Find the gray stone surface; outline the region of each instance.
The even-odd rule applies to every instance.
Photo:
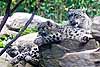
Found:
[[[27,13],[23,12],[17,12],[15,13],[10,17],[8,19],[6,22],[6,23],[4,27],[0,33],[1,35],[4,34],[16,34],[18,33],[14,30],[19,29],[24,26],[27,21],[28,21],[32,14]],[[43,17],[36,15],[35,14],[34,18],[28,27],[33,27],[37,25],[39,23],[49,21],[53,23],[54,23],[54,21],[50,19],[47,19]],[[0,16],[0,23],[1,23],[3,16]]]
[[[88,50],[80,52],[70,53],[66,53],[63,57],[59,59],[59,63],[61,67],[100,67],[100,52],[95,52],[96,49],[92,50]]]
[[[4,58],[0,57],[0,67],[12,67],[12,65],[8,62],[6,58]]]
[[[1,32],[0,32],[0,35],[3,35],[3,34],[9,34],[10,36],[11,34],[17,34],[17,32],[9,30],[8,27],[6,26],[6,24],[10,24],[11,22],[9,20],[9,17],[8,20],[4,26]],[[0,25],[3,18],[3,16],[0,16]],[[8,21],[9,21],[9,22]]]
[[[59,44],[52,44],[51,48],[49,44],[49,47],[47,48],[48,47],[44,47],[48,49],[46,49],[43,51],[42,52],[42,62],[46,63],[45,64],[44,63],[45,67],[60,67],[59,61],[59,57],[60,58],[66,54],[66,53],[75,52],[87,50],[98,48],[96,46],[95,40],[92,40],[87,43],[88,44],[83,45],[76,41],[72,40],[67,40]],[[67,60],[67,58],[64,59]],[[64,67],[66,66],[61,66]],[[72,58],[71,60],[73,60]],[[67,67],[69,67],[68,65]],[[74,67],[74,66],[73,65],[73,67]],[[80,67],[81,67],[81,66],[80,65]]]
[[[34,44],[34,40],[37,36],[37,33],[32,33],[25,35],[18,38],[12,45],[16,46],[21,45],[26,45],[24,44],[28,45],[26,44],[33,45],[35,46],[37,44]]]
[[[97,16],[93,18],[92,31],[93,36],[98,40],[100,41],[100,16]]]
[[[8,25],[12,28],[19,28],[25,25],[26,22],[28,21],[32,14],[27,13],[23,12],[17,12],[15,13],[9,18],[7,22],[9,23],[5,23]],[[49,19],[47,19],[43,17],[36,15],[35,14],[34,18],[31,23],[28,27],[32,27],[38,24],[39,23],[48,21],[48,20],[54,23],[54,21]]]
[[[89,41],[89,42],[85,44],[81,44],[79,41],[66,39],[65,41],[61,43],[61,46],[63,46],[71,50],[72,52],[77,51],[81,51],[93,49],[97,48],[96,43],[97,42],[93,39]]]

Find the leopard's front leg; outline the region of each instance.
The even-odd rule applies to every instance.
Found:
[[[67,27],[66,27],[63,33],[65,36],[66,34],[66,38],[79,41],[81,43],[86,43],[91,39],[93,38],[90,31],[80,28],[69,26]]]
[[[64,40],[63,36],[61,35],[64,35],[58,32],[53,32],[55,33],[52,33],[47,36],[38,36],[34,41],[34,43],[40,46],[42,45],[49,44],[54,44],[59,43]]]

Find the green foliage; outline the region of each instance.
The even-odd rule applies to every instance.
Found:
[[[36,12],[37,14],[38,15],[51,19],[59,23],[60,22],[64,21],[62,20],[67,20],[67,13],[68,9],[72,8],[77,9],[83,9],[87,12],[89,16],[93,17],[94,16],[100,16],[100,0],[44,0],[44,1],[38,11]],[[20,5],[16,10],[16,12],[26,12],[31,13],[34,9],[34,7],[38,1],[36,0],[23,0],[25,1],[21,4]],[[4,15],[6,6],[5,0],[1,0],[3,1],[0,1],[0,15]],[[14,5],[20,0],[12,0],[12,7],[10,8],[14,7]]]
[[[33,28],[28,28],[21,34],[24,35],[31,33],[37,32],[37,28],[35,27],[31,27]]]
[[[4,1],[0,1],[0,15],[4,15],[5,13],[6,7],[6,3]]]
[[[0,36],[0,48],[6,47],[5,46],[8,42],[14,38],[15,38],[15,35],[12,35],[4,34]]]
[[[15,35],[9,35],[5,34],[1,36],[0,37],[0,48],[6,47],[4,46],[10,41],[8,40],[13,40],[11,39],[15,38]],[[33,28],[27,28],[22,34],[22,36],[27,34],[37,32],[37,28],[35,27],[31,27]]]
[[[1,48],[5,47],[2,40],[0,40],[0,48]]]
[[[0,36],[0,48],[4,47],[6,45],[2,42],[7,41],[8,37],[8,35],[4,35]]]

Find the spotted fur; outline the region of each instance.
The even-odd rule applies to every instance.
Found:
[[[39,36],[35,39],[34,43],[38,45],[39,46],[46,44],[52,44],[59,43],[64,40],[61,33],[57,32],[55,33],[48,34],[48,36]]]
[[[82,10],[80,9],[69,9],[68,14],[69,21],[70,25],[76,27],[83,28],[87,30],[90,30],[91,28],[92,22],[88,15]]]
[[[65,38],[77,40],[82,43],[87,43],[92,37],[91,32],[88,30],[86,30],[84,29],[71,26],[67,26],[67,28],[66,26],[63,32],[63,36],[64,35],[67,37]]]
[[[57,30],[55,31],[52,28],[50,28],[52,30],[52,32],[50,30],[49,33],[45,36],[44,35],[41,35],[37,37],[36,40],[34,42],[40,46],[44,44],[53,44],[53,43],[59,43],[59,42],[62,42],[64,39],[74,39],[74,40],[78,40],[79,42],[81,42],[81,43],[87,43],[92,38],[91,32],[89,30],[83,29],[83,28],[75,27],[71,25],[69,26],[67,25],[67,26],[59,26],[56,28]],[[45,32],[49,30],[49,28],[47,28],[48,26],[43,23],[44,24],[43,27],[46,27],[46,30],[45,29],[42,29],[42,33],[44,30]],[[47,24],[46,22],[45,23]],[[42,25],[42,22],[41,25]],[[42,28],[42,27],[39,27]],[[40,30],[37,30],[40,31]],[[58,34],[60,34],[58,35]],[[50,23],[50,22],[49,22]],[[48,30],[47,29],[48,29]],[[57,35],[56,34],[57,34]]]
[[[58,29],[57,30],[58,26],[58,25],[49,21],[47,21],[45,22],[39,23],[38,26],[37,24],[38,34],[42,36],[46,36],[52,32],[53,31],[57,31]]]
[[[32,63],[40,61],[39,60],[39,51],[38,47],[34,47],[30,45],[25,45],[23,46],[15,46],[11,47],[6,51],[12,58],[12,60],[10,61],[12,65],[14,65],[20,62],[20,61],[31,62]],[[15,51],[12,51],[13,50]]]

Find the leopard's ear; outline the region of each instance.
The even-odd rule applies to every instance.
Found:
[[[81,9],[82,12],[85,13],[86,13],[86,10],[85,9]]]
[[[68,9],[68,12],[71,13],[82,12],[85,10],[81,9]]]
[[[49,21],[46,21],[48,26],[51,27],[54,25]]]
[[[68,14],[70,14],[74,11],[76,10],[74,9],[68,9]]]

